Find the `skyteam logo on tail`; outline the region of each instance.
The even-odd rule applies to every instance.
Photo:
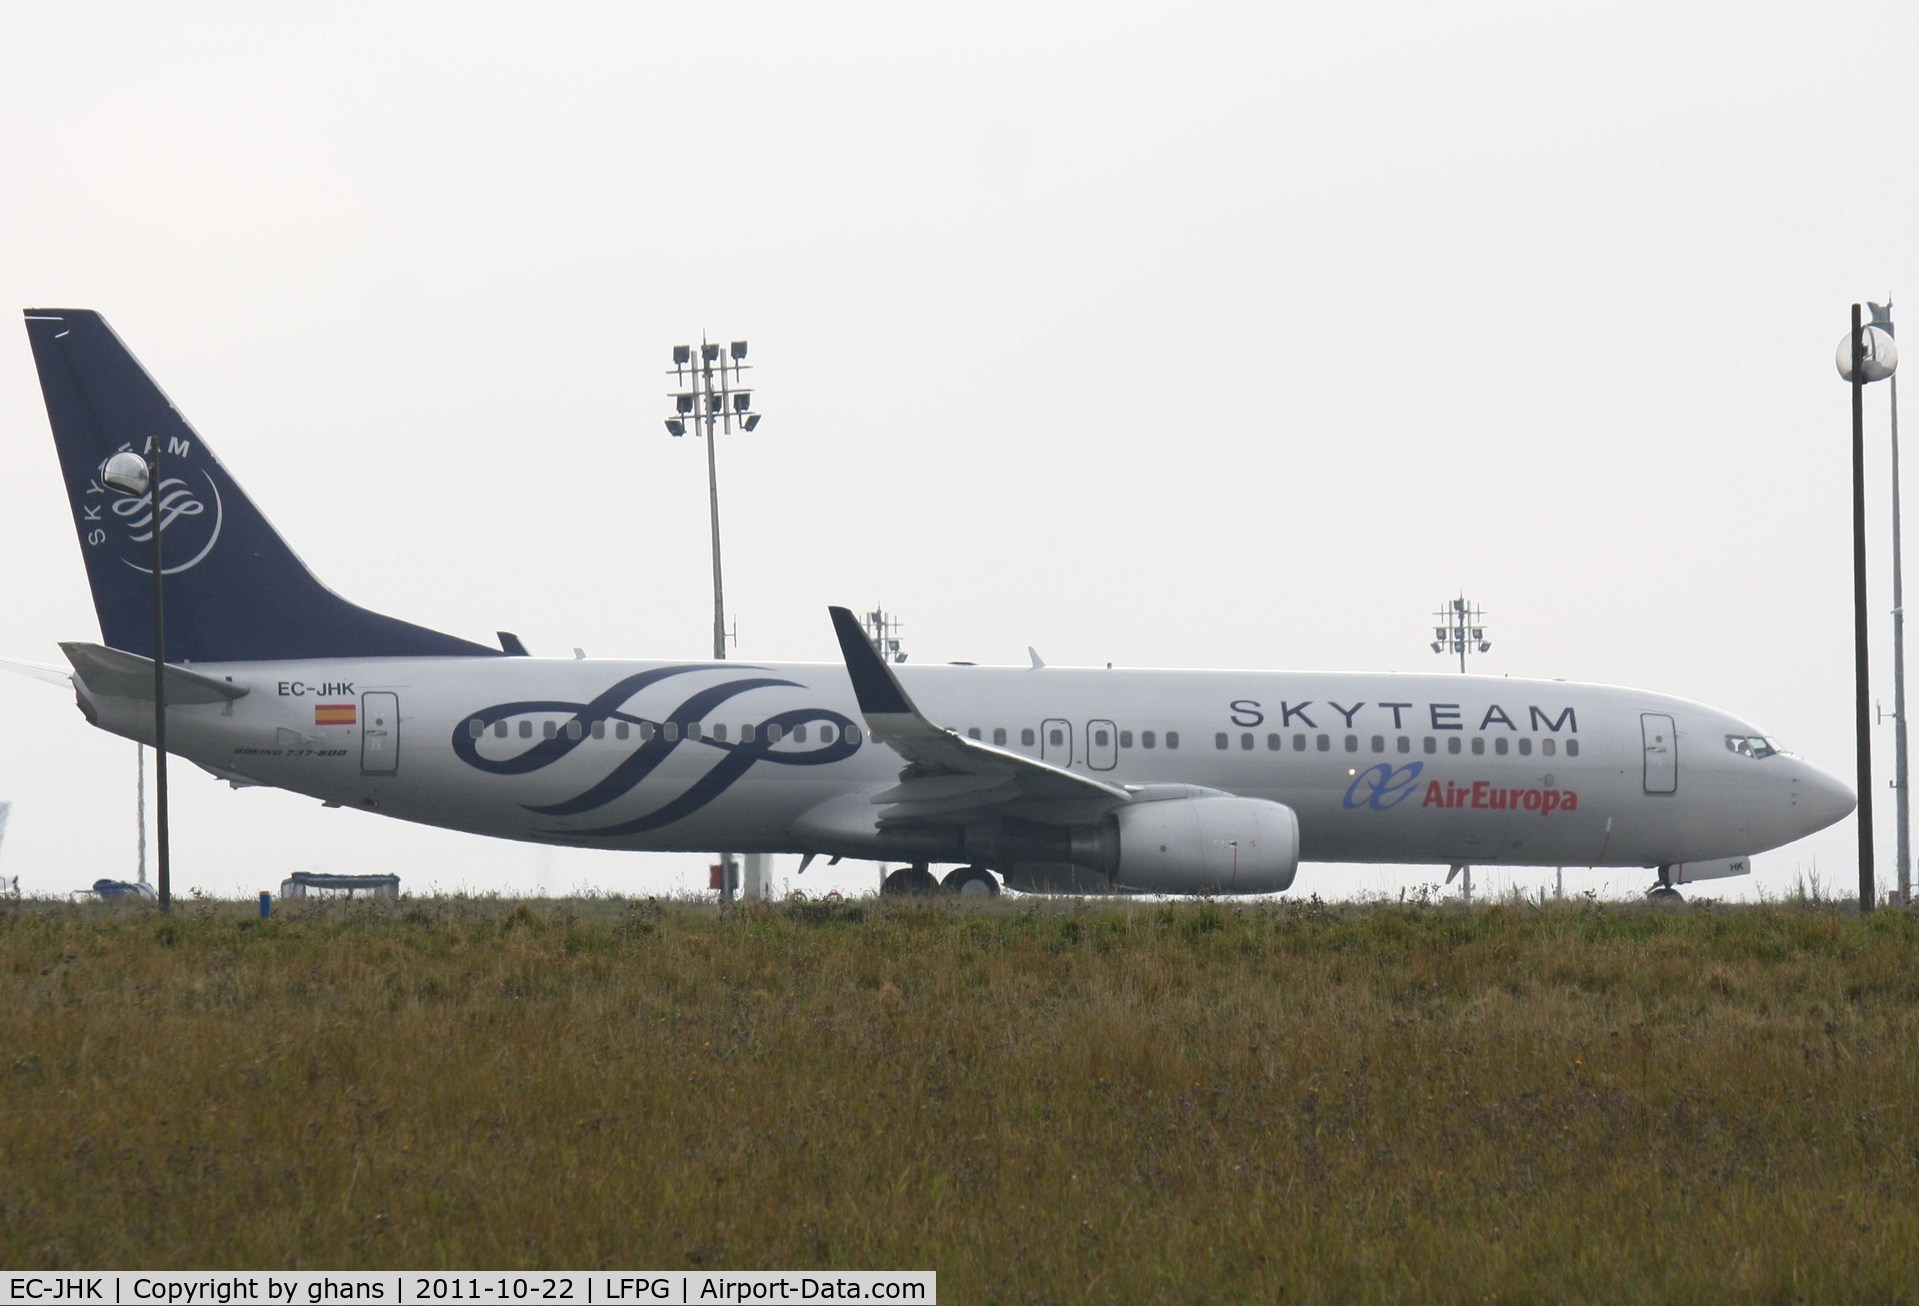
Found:
[[[97,469],[80,499],[82,537],[89,548],[106,548],[129,568],[151,575],[152,544],[156,528],[163,542],[164,575],[175,575],[192,569],[210,555],[220,536],[224,514],[217,485],[209,473],[187,464],[193,442],[173,437],[162,460],[157,526],[152,494],[132,495],[107,487]]]

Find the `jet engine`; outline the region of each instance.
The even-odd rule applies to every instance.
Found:
[[[1115,856],[1110,869],[1115,887],[1125,891],[1176,894],[1258,894],[1284,891],[1293,883],[1299,860],[1298,820],[1291,808],[1269,801],[1228,795],[1132,803],[1114,812]]]

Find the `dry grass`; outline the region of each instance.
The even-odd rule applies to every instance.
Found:
[[[1181,905],[801,906],[733,911],[614,901],[521,904],[459,899],[286,912],[270,924],[206,903],[161,921],[145,910],[29,905],[0,917],[0,1258],[6,1267],[809,1267],[938,1269],[945,1300],[1912,1300],[1919,1297],[1919,921],[1890,911],[1863,920],[1822,904],[1663,911],[1580,903],[1472,908]]]

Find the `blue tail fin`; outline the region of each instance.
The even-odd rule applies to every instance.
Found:
[[[143,452],[154,438],[163,450],[159,511],[165,591],[167,661],[210,662],[388,656],[500,656],[500,651],[361,609],[329,591],[309,572],[97,313],[88,310],[28,309],[26,322],[105,644],[152,657],[151,559],[153,512],[149,495],[128,496],[103,486],[100,468],[117,451]]]

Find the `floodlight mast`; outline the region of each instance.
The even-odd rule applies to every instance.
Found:
[[[151,596],[153,623],[154,720],[156,827],[156,884],[158,907],[162,913],[170,913],[170,849],[166,730],[163,532],[163,520],[160,509],[162,443],[157,434],[149,437],[145,456],[125,450],[108,459],[101,472],[102,483],[127,495],[146,494],[149,500],[151,541]]]
[[[669,434],[678,439],[686,434],[690,417],[695,436],[704,436],[707,444],[714,605],[713,658],[724,660],[727,635],[725,624],[716,450],[716,429],[731,435],[736,419],[744,432],[756,430],[761,415],[751,410],[751,392],[743,386],[749,342],[742,340],[730,341],[723,358],[721,344],[707,340],[703,332],[696,357],[691,345],[674,345],[672,355],[676,390],[672,393],[675,415],[664,421]],[[723,851],[721,902],[731,903],[738,875],[734,855]]]
[[[1894,707],[1895,744],[1896,866],[1900,905],[1911,908],[1910,804],[1908,788],[1908,736],[1906,720],[1904,667],[1900,477],[1897,395],[1897,372],[1890,377],[1890,438],[1892,494],[1891,540],[1892,560]],[[1893,302],[1890,294],[1883,304],[1868,302],[1872,326],[1896,338],[1892,314]]]
[[[1435,611],[1434,641],[1429,645],[1435,654],[1458,653],[1460,673],[1465,674],[1468,652],[1487,653],[1492,645],[1485,637],[1484,612],[1465,599],[1462,593]],[[1463,876],[1462,891],[1464,901],[1470,905],[1473,897],[1471,867],[1463,863],[1453,863],[1448,876],[1448,884],[1456,876]]]
[[[1851,306],[1850,330],[1840,343],[1835,359],[1842,379],[1850,384],[1852,403],[1852,550],[1854,591],[1855,705],[1859,887],[1861,912],[1870,912],[1876,904],[1871,789],[1865,530],[1863,399],[1865,384],[1893,376],[1897,366],[1897,350],[1890,333],[1875,326],[1862,326],[1861,304]]]

